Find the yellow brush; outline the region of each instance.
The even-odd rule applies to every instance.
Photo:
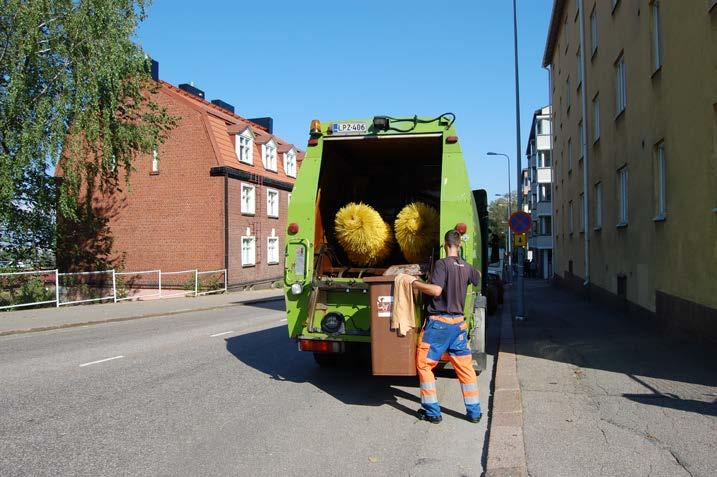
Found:
[[[394,224],[396,239],[405,258],[411,263],[422,263],[428,261],[431,251],[438,245],[440,221],[439,214],[433,207],[421,202],[416,202],[407,205],[400,211]]]
[[[347,255],[350,261],[359,266],[374,266],[384,261],[390,253],[392,244],[394,239],[389,225],[383,220],[378,212],[368,205],[361,203],[349,203],[337,212],[335,220],[335,230],[337,239]]]

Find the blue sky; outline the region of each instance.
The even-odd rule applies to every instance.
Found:
[[[311,118],[326,120],[367,117],[379,114],[433,116],[450,111],[457,115],[456,125],[473,188],[486,188],[490,196],[507,191],[507,167],[504,157],[486,158],[486,151],[509,153],[512,163],[511,183],[515,190],[515,117],[512,18],[511,0],[430,1],[278,1],[266,2],[154,0],[147,19],[139,28],[137,39],[145,51],[160,62],[160,78],[174,84],[193,81],[211,99],[222,99],[236,106],[237,113],[245,117],[273,116],[275,133],[304,149]],[[525,147],[533,111],[548,103],[548,75],[541,65],[552,0],[518,0],[520,81],[521,85],[521,150]]]

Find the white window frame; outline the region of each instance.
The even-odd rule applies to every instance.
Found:
[[[159,164],[158,149],[154,148],[152,153],[151,172],[154,173],[158,173],[159,171],[158,166],[159,168]]]
[[[617,170],[618,179],[617,183],[618,195],[618,227],[624,227],[628,225],[629,216],[628,215],[628,179],[629,181],[627,165]]]
[[[590,17],[591,39],[591,50],[593,56],[597,52],[599,44],[599,33],[598,28],[597,17],[596,6],[594,6],[591,13]]]
[[[651,37],[653,60],[653,71],[656,72],[662,67],[662,33],[660,4],[659,0],[653,0],[651,5],[652,23],[652,39]]]
[[[294,149],[291,149],[283,154],[284,158],[284,170],[286,175],[290,177],[296,178],[297,173],[296,166],[297,159],[296,158],[296,153]]]
[[[655,153],[656,167],[656,215],[655,220],[657,221],[665,219],[667,214],[666,199],[666,169],[665,146],[664,141],[662,141],[656,145]]]
[[[279,264],[279,236],[268,236],[267,239],[267,264],[272,265]]]
[[[616,113],[616,117],[623,113],[625,110],[627,105],[626,82],[626,75],[624,55],[622,52],[615,64],[615,77]]]
[[[253,144],[254,140],[251,132],[249,128],[247,128],[241,133],[236,135],[235,140],[235,151],[239,162],[245,163],[253,166]]]
[[[241,236],[241,261],[242,267],[251,267],[256,265],[256,236]],[[249,244],[249,246],[245,248],[245,242]]]
[[[277,156],[277,145],[273,139],[262,145],[262,160],[264,168],[270,171],[276,172],[278,171]]]
[[[601,135],[600,114],[600,102],[599,93],[595,95],[592,102],[593,104],[593,144],[599,141]]]
[[[279,218],[279,212],[280,208],[279,204],[280,198],[280,194],[278,190],[269,188],[266,188],[267,212],[267,216],[271,218]],[[272,205],[270,198],[273,195],[275,195],[275,200]]]
[[[254,215],[256,212],[256,186],[252,184],[241,182],[240,185],[240,210],[242,214]],[[251,199],[249,203],[245,203],[245,190],[250,191],[250,199]]]
[[[594,230],[602,230],[602,219],[603,199],[602,182],[597,182],[594,187],[595,193],[594,192],[595,200],[595,208],[594,215],[595,225]]]

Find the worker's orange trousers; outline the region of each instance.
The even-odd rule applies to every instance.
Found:
[[[436,382],[433,369],[447,352],[447,358],[452,364],[460,381],[468,418],[478,418],[481,414],[477,377],[472,364],[472,356],[468,344],[468,339],[465,322],[463,316],[440,315],[430,317],[421,333],[417,351],[417,370],[420,382],[421,403],[423,408],[428,416],[440,416],[440,408],[436,392]]]

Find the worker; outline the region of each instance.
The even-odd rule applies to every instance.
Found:
[[[468,285],[479,285],[480,273],[464,260],[460,258],[461,234],[455,230],[450,230],[445,234],[443,246],[447,257],[436,262],[429,284],[416,279],[412,284],[413,288],[431,297],[431,301],[428,307],[429,316],[420,335],[417,353],[417,370],[420,382],[421,407],[418,411],[418,418],[436,424],[441,422],[442,418],[436,392],[436,381],[432,370],[446,352],[455,370],[461,385],[468,420],[475,423],[479,422],[482,416],[477,385],[477,377],[472,364],[472,355],[468,345],[467,326],[464,319],[463,311]]]

